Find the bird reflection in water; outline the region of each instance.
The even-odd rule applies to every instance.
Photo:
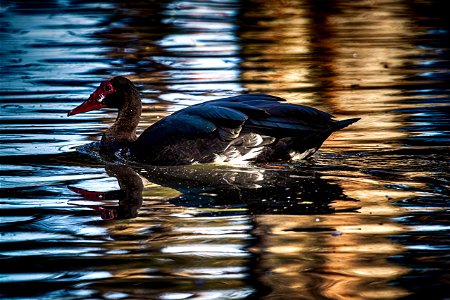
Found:
[[[139,176],[131,167],[122,165],[108,165],[105,169],[109,176],[117,178],[120,189],[112,191],[105,192],[91,191],[80,188],[69,186],[69,189],[83,196],[83,200],[90,201],[119,200],[118,205],[85,205],[75,204],[78,205],[87,207],[99,212],[102,219],[106,220],[135,218],[138,213],[138,209],[142,206],[143,196],[142,198],[143,184],[141,179]]]
[[[292,215],[313,214],[329,214],[337,211],[331,204],[334,200],[347,201],[357,201],[344,195],[342,188],[336,183],[324,179],[316,172],[294,169],[285,167],[253,168],[217,166],[213,167],[206,165],[166,167],[148,167],[136,170],[129,166],[116,164],[106,166],[106,171],[109,176],[117,178],[120,189],[106,192],[91,191],[76,187],[69,187],[72,191],[81,195],[84,200],[105,201],[118,200],[118,205],[95,205],[75,204],[97,210],[104,220],[137,218],[139,209],[143,203],[143,193],[144,187],[141,176],[152,183],[178,191],[179,195],[166,200],[171,204],[181,207],[212,208],[246,208],[249,214],[288,214]],[[351,208],[342,209],[338,211],[354,211],[357,209],[352,204]]]

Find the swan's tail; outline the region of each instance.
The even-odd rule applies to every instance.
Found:
[[[336,127],[335,131],[338,130],[342,129],[360,120],[362,118],[351,118],[353,119],[348,119],[344,120],[336,121]]]

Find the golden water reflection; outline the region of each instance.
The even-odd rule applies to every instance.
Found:
[[[258,225],[256,232],[261,241],[257,248],[251,250],[261,253],[261,262],[260,271],[265,270],[262,281],[273,290],[270,297],[280,297],[284,299],[310,299],[318,296],[336,299],[348,299],[349,297],[357,299],[376,298],[395,298],[409,294],[406,290],[389,285],[388,282],[408,272],[407,268],[392,264],[387,260],[390,256],[400,253],[404,250],[403,246],[390,241],[386,236],[406,232],[404,228],[391,221],[390,217],[382,218],[374,216],[371,224],[365,224],[369,216],[350,214],[337,214],[333,215],[295,216],[258,216],[255,221]],[[298,291],[302,291],[301,297],[297,295]]]
[[[241,38],[245,43],[242,52],[246,59],[242,64],[243,69],[242,76],[249,91],[263,91],[287,98],[292,102],[316,106],[333,113],[338,117],[349,116],[363,116],[362,120],[347,130],[335,134],[334,139],[325,143],[324,147],[344,149],[349,142],[362,150],[379,150],[397,147],[398,141],[407,136],[406,132],[399,130],[405,124],[401,116],[391,112],[401,106],[406,108],[398,89],[398,85],[411,84],[405,81],[404,66],[412,64],[412,58],[424,52],[413,44],[411,24],[404,16],[409,8],[402,2],[383,1],[339,4],[320,15],[316,15],[301,2],[271,1],[270,5],[261,3],[259,9],[271,12],[265,22],[258,22],[256,27],[243,28]],[[249,10],[248,15],[252,16],[253,12]]]

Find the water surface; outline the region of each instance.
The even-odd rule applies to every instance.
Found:
[[[341,1],[335,4],[319,1],[99,1],[42,1],[38,2],[3,0],[1,4],[0,149],[1,160],[0,241],[0,297],[7,299],[355,299],[449,298],[450,262],[449,185],[449,32],[445,1]],[[116,75],[126,76],[137,83],[145,104],[139,132],[162,117],[186,106],[215,98],[251,92],[268,93],[286,98],[293,103],[315,106],[340,118],[362,117],[359,122],[332,136],[312,159],[303,162],[240,166],[203,165],[180,167],[156,167],[113,163],[93,154],[92,145],[115,118],[115,111],[105,110],[67,118],[67,112],[88,97],[101,81]]]

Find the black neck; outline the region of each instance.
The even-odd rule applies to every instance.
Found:
[[[142,107],[141,100],[138,92],[135,88],[128,91],[124,91],[123,94],[124,99],[123,104],[119,109],[118,115],[115,122],[111,127],[107,129],[102,138],[101,145],[103,150],[110,152],[122,147],[127,146],[136,140],[136,129],[139,123]]]

